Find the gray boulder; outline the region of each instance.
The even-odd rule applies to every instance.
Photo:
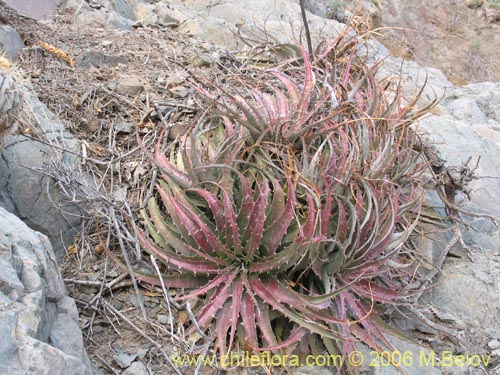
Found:
[[[74,176],[79,173],[79,160],[75,155],[61,150],[78,151],[78,143],[51,112],[29,91],[17,83],[16,78],[0,72],[0,82],[4,82],[0,96],[0,110],[6,113],[0,113],[0,118],[6,118],[9,123],[7,135],[1,139],[0,156],[0,205],[19,217],[33,229],[41,232],[48,236],[58,257],[64,255],[65,248],[71,244],[81,222],[81,214],[79,205],[71,201],[62,191],[68,187],[64,185],[64,173]],[[38,133],[42,142],[15,132],[15,128],[19,126],[32,128],[34,133]],[[55,183],[52,177],[43,171],[58,175],[59,183]]]
[[[24,43],[20,36],[16,30],[9,26],[0,26],[0,52],[3,52],[7,58],[14,60],[17,58],[17,55],[20,50],[25,47]]]
[[[56,13],[57,7],[61,2],[61,0],[25,0],[21,1],[17,0],[3,0],[5,4],[14,9],[20,14],[37,20],[49,19],[53,17]]]
[[[68,11],[73,13],[72,22],[79,26],[109,26],[121,29],[131,29],[136,19],[135,14],[135,5],[143,2],[140,0],[96,0],[84,2],[77,0],[64,0],[59,9]]]
[[[201,39],[207,40],[223,48],[232,49],[240,49],[246,47],[242,39],[246,39],[263,42],[272,40],[281,43],[298,42],[304,34],[300,8],[298,0],[257,0],[253,1],[235,0],[214,3],[208,6],[201,0],[190,0],[184,1],[176,0],[171,3],[175,8],[185,13],[187,19],[179,29]],[[307,15],[313,40],[317,43],[327,37],[334,38],[345,26],[335,21],[323,18],[308,12]],[[305,39],[301,41],[305,44]]]
[[[68,297],[51,245],[47,237],[30,229],[15,216],[0,208],[0,374],[25,375],[56,375],[61,374],[91,375],[95,373],[84,349],[82,335],[78,325],[78,316],[74,300]]]

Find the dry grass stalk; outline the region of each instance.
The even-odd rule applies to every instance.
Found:
[[[39,41],[38,43],[40,47],[44,48],[43,49],[59,58],[68,64],[69,66],[74,67],[75,65],[74,61],[68,53],[52,45],[42,41]]]

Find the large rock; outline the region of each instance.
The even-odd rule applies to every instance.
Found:
[[[60,0],[3,0],[8,6],[16,10],[20,14],[37,20],[48,19],[52,18],[56,13],[58,5],[62,2]]]
[[[109,26],[121,29],[131,29],[136,19],[134,7],[143,2],[140,0],[95,0],[91,1],[69,0],[64,0],[59,9],[64,10],[73,14],[72,21],[75,24],[81,26]]]
[[[0,107],[4,113],[0,113],[0,120],[6,117],[9,128],[8,135],[1,139],[0,156],[0,205],[19,217],[33,229],[41,232],[48,236],[58,257],[64,256],[65,250],[72,242],[81,222],[80,207],[62,192],[71,190],[70,184],[80,172],[79,159],[73,154],[62,150],[78,151],[78,143],[51,112],[33,95],[18,83],[14,76],[0,72],[0,82],[4,82],[0,96]],[[15,132],[15,127],[30,127],[34,133],[38,132],[42,142]],[[57,174],[58,183],[48,174]]]
[[[298,0],[257,0],[253,1],[235,0],[229,0],[222,2],[214,3],[209,6],[202,0],[189,0],[183,1],[175,0],[171,2],[177,9],[188,9],[186,16],[188,20],[180,26],[181,30],[202,39],[210,41],[222,48],[233,49],[240,49],[245,46],[244,39],[252,40],[258,42],[265,42],[272,41],[282,43],[288,43],[293,41],[305,43],[300,7]],[[308,12],[307,14],[312,38],[316,43],[326,38],[336,37],[345,26],[335,21],[320,17]]]
[[[82,335],[78,325],[78,316],[74,300],[66,296],[66,290],[51,246],[47,237],[30,229],[15,216],[0,207],[0,374],[51,375],[93,375],[94,371],[84,349]]]
[[[8,59],[15,60],[17,57],[17,55],[20,50],[25,47],[24,43],[20,36],[15,29],[9,26],[0,26],[0,52],[3,52]]]

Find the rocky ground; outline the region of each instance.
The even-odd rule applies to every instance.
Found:
[[[355,15],[364,15],[370,22],[372,29],[377,33],[376,38],[388,48],[393,55],[417,62],[421,66],[430,66],[441,70],[453,84],[460,85],[479,82],[500,80],[500,68],[498,62],[500,58],[498,47],[500,43],[500,12],[498,2],[493,1],[459,0],[425,0],[421,1],[403,0],[384,0],[378,1],[366,0],[344,1],[340,0],[328,2],[316,0],[319,5],[315,10],[318,14],[327,15],[329,9],[347,9]]]
[[[31,15],[52,20],[40,22],[17,15],[0,3],[0,26],[17,44],[9,44],[34,92],[76,138],[77,152],[89,160],[82,168],[92,175],[93,182],[118,204],[129,201],[139,208],[148,196],[148,186],[141,182],[153,180],[151,169],[137,151],[134,127],[139,126],[143,134],[154,132],[168,117],[178,127],[186,126],[197,113],[188,79],[191,74],[214,79],[228,66],[236,63],[246,40],[263,37],[262,29],[276,38],[293,39],[294,33],[290,23],[300,24],[297,5],[275,1],[272,13],[263,1],[243,5],[232,1],[209,4],[205,1],[163,2],[145,2],[134,8],[131,1],[68,1],[54,18],[51,1],[36,10],[42,14]],[[423,2],[386,1],[379,10],[364,5],[375,25],[403,26],[420,30],[417,34],[404,29],[400,35],[390,31],[382,37],[390,51],[442,70],[422,69],[417,65],[386,57],[387,51],[377,44],[372,59],[386,58],[387,64],[381,69],[380,78],[399,75],[401,70],[409,83],[405,88],[410,95],[429,76],[426,94],[430,101],[434,93],[446,96],[434,115],[420,124],[423,134],[434,141],[452,164],[461,165],[469,156],[482,158],[478,173],[487,178],[472,183],[473,201],[469,208],[479,217],[469,216],[469,227],[463,228],[469,252],[458,245],[454,247],[453,258],[448,259],[438,284],[429,294],[423,309],[444,327],[457,334],[458,342],[437,329],[405,323],[418,331],[418,339],[427,348],[450,350],[454,353],[493,354],[489,366],[424,369],[428,374],[497,374],[500,367],[500,324],[498,317],[500,306],[500,270],[497,234],[491,220],[483,212],[500,218],[500,211],[495,204],[500,188],[495,179],[500,175],[497,157],[500,146],[500,86],[494,82],[456,88],[452,85],[488,80],[500,80],[495,54],[500,52],[486,46],[498,42],[497,25],[486,21],[483,8],[471,9],[457,0],[450,5],[457,16],[437,1]],[[142,286],[139,295],[148,311],[145,319],[131,281],[106,258],[104,248],[119,249],[117,242],[109,242],[103,225],[89,215],[84,228],[78,227],[80,235],[72,244],[63,242],[58,251],[67,288],[79,307],[80,323],[89,357],[103,374],[154,374],[193,373],[193,367],[178,368],[168,363],[169,355],[188,351],[182,336],[182,322],[187,319],[184,311],[174,311],[172,320],[160,289]],[[316,37],[338,31],[343,26],[310,15]],[[431,259],[454,235],[444,232],[424,243]],[[389,374],[393,370],[372,367],[364,369],[371,374]],[[25,129],[25,135],[36,137],[41,128]],[[421,374],[423,370],[418,367],[407,369],[409,374]],[[229,373],[249,373],[248,369],[231,369]],[[218,373],[212,368],[203,368],[201,373]],[[266,373],[266,369],[252,369],[253,373]],[[9,27],[21,34],[18,41]],[[305,375],[309,368],[294,372]],[[424,350],[410,345],[408,350]],[[402,39],[406,49],[399,48]]]

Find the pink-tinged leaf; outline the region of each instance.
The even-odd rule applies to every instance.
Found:
[[[188,187],[192,184],[191,180],[187,174],[179,170],[170,163],[162,150],[163,138],[168,127],[165,127],[161,132],[155,147],[155,163],[162,171],[164,173],[180,186],[184,188]]]
[[[311,303],[302,295],[294,291],[288,286],[284,286],[278,281],[272,277],[263,277],[259,281],[274,298],[280,303],[285,303],[292,307],[296,309],[305,306],[318,310],[326,308],[330,305],[330,300],[321,301],[318,303]]]
[[[364,215],[365,211],[364,204],[364,200],[363,191],[361,190],[357,190],[355,200],[356,204],[355,204],[357,216],[361,219]]]
[[[178,200],[178,195],[175,198],[169,195],[164,197],[161,193],[161,189],[158,189],[166,205],[168,211],[171,217],[175,218],[175,217],[179,218],[180,225],[176,227],[180,230],[180,226],[187,231],[187,236],[195,241],[196,245],[192,247],[198,246],[202,250],[210,254],[214,253],[214,247],[207,239],[196,222],[192,218],[195,214],[191,212],[189,207],[183,206],[181,207]]]
[[[226,189],[222,190],[223,197],[223,201],[225,220],[225,231],[226,241],[229,247],[233,246],[232,247],[237,249],[241,248],[241,243],[240,239],[236,213],[234,208],[233,201],[230,196]]]
[[[307,199],[308,201],[308,208],[306,221],[304,225],[302,226],[300,235],[297,241],[302,242],[307,242],[311,241],[316,231],[317,221],[318,217],[317,216],[316,206],[314,200],[312,196],[308,195]],[[330,199],[331,202],[331,198],[326,198]]]
[[[375,350],[379,351],[383,349],[381,346],[375,343],[375,339],[383,342],[390,347],[391,345],[387,339],[384,334],[378,326],[373,320],[371,316],[374,312],[372,308],[367,309],[358,301],[351,295],[346,293],[345,298],[348,308],[352,313],[355,318],[362,324],[367,334],[366,336],[362,335],[361,336],[361,332],[356,332],[358,337],[363,339],[365,343],[371,346]],[[349,328],[353,334],[356,330],[352,328],[357,325],[354,325]]]
[[[190,210],[187,202],[179,194],[178,199],[184,209],[186,213],[190,218],[197,226],[199,231],[202,236],[200,236],[201,242],[199,242],[200,246],[203,250],[202,243],[207,244],[213,249],[211,250],[215,252],[221,256],[226,256],[230,258],[235,259],[234,253],[230,250],[222,243],[220,241],[200,218],[198,214],[192,210]],[[203,239],[204,236],[205,242]]]
[[[262,241],[266,248],[268,254],[274,254],[278,248],[294,216],[294,210],[296,203],[296,195],[294,186],[290,178],[287,179],[288,187],[288,200],[285,208],[278,220],[267,228],[264,234]],[[282,193],[281,187],[280,189]]]
[[[159,182],[161,183],[157,186],[157,190],[163,203],[166,208],[169,215],[183,240],[188,244],[193,247],[198,246],[195,240],[191,237],[182,220],[176,213],[176,211],[170,202],[171,202],[172,193],[169,185],[162,181]]]
[[[194,273],[209,274],[217,274],[221,272],[220,268],[214,265],[208,264],[205,260],[195,259],[171,253],[167,253],[150,242],[142,231],[138,230],[136,234],[143,248],[149,253],[157,257],[167,264],[172,266],[178,269]]]
[[[238,325],[239,318],[240,312],[243,296],[243,285],[242,280],[238,279],[233,283],[232,290],[232,301],[231,305],[232,309],[232,313],[230,319],[231,327],[229,343],[229,348],[232,348],[235,335]]]
[[[339,337],[337,333],[328,327],[312,320],[307,316],[289,308],[279,302],[275,298],[258,279],[254,278],[250,283],[252,290],[266,303],[281,313],[287,318],[312,332],[328,338],[339,339]]]
[[[306,112],[310,104],[312,93],[315,83],[314,73],[313,72],[311,63],[306,51],[302,48],[302,53],[304,61],[304,87],[300,95],[299,102],[297,106],[297,119],[302,120],[306,114]]]
[[[352,70],[351,68],[353,60],[356,54],[356,50],[357,49],[353,48],[350,54],[347,64],[346,64],[344,76],[342,81],[342,85],[343,87],[347,87],[349,82],[350,77],[351,79],[351,74]]]
[[[352,290],[359,295],[370,299],[379,302],[390,303],[395,301],[402,300],[406,295],[394,289],[390,289],[376,284],[371,281],[362,279],[352,285]]]
[[[321,235],[324,236],[328,236],[330,235],[329,231],[332,214],[333,196],[330,194],[326,194],[326,199],[324,205],[321,209],[320,215],[321,219]],[[330,189],[329,185],[326,185],[327,192]]]
[[[180,254],[188,256],[192,254],[192,247],[185,242],[179,238],[179,233],[176,232],[174,228],[171,227],[171,224],[166,221],[164,216],[154,198],[151,198],[148,203],[148,207],[151,218],[154,224],[154,227],[151,223],[148,218],[144,215],[145,220],[149,223],[150,231],[153,229],[160,235],[163,242],[166,246],[170,246],[174,249]],[[163,245],[162,242],[158,244]]]
[[[269,351],[273,352],[288,348],[289,347],[303,339],[303,338],[308,332],[307,330],[301,327],[300,328],[294,329],[291,333],[289,337],[281,343],[271,347],[261,348],[252,348],[256,351]]]
[[[242,325],[245,331],[245,340],[247,345],[252,348],[258,347],[257,329],[256,322],[256,318],[254,308],[254,303],[252,298],[248,293],[244,293],[242,298],[241,311]]]
[[[207,282],[206,277],[200,276],[195,276],[188,274],[181,274],[163,275],[161,281],[158,275],[146,273],[139,270],[134,270],[134,274],[137,280],[142,281],[155,286],[162,286],[162,280],[164,285],[166,285],[171,288],[188,289],[198,288]],[[128,272],[128,267],[115,256],[112,252],[107,249],[106,252],[109,258],[124,272]]]
[[[256,201],[246,229],[247,234],[250,236],[246,246],[247,254],[245,258],[248,260],[253,258],[261,243],[263,235],[267,202],[270,190],[267,178],[262,183],[256,182],[258,187],[258,196]]]
[[[272,74],[278,78],[283,84],[287,90],[289,95],[289,101],[291,102],[293,110],[294,109],[296,109],[298,105],[299,101],[299,92],[298,92],[296,84],[289,78],[283,74],[281,73],[275,72],[271,72],[271,75]]]
[[[254,193],[251,187],[247,178],[242,174],[238,172],[238,175],[241,182],[242,194],[241,193],[242,198],[241,205],[238,214],[238,222],[240,223],[239,228],[246,229],[250,216],[251,215],[255,204],[253,198]],[[240,233],[243,235],[246,233]]]
[[[266,346],[270,347],[278,345],[278,343],[275,335],[274,330],[271,325],[271,318],[269,312],[269,306],[259,301],[257,308],[257,324],[262,334],[263,339]]]
[[[190,256],[197,255],[211,263],[224,266],[227,263],[219,258],[208,255],[207,253],[189,245],[180,239],[179,240],[178,236],[169,226],[164,220],[153,198],[147,203],[150,210],[151,216],[155,225],[145,216],[144,217],[150,231],[150,235],[165,253],[175,256],[178,254],[185,256]],[[177,253],[171,251],[172,247]]]
[[[259,107],[255,108],[258,110],[261,109],[265,109],[267,116],[266,122],[262,124],[264,129],[266,129],[272,124],[276,121],[277,113],[276,104],[273,99],[269,94],[264,93],[257,90],[251,90],[251,93]]]
[[[280,218],[283,213],[285,204],[285,195],[280,183],[277,179],[273,178],[271,180],[273,187],[272,200],[266,220],[265,227],[268,228],[276,223]]]
[[[223,204],[219,200],[214,194],[205,189],[196,188],[190,190],[195,192],[206,200],[213,215],[215,220],[217,231],[222,234],[225,233],[225,216]]]
[[[275,124],[281,128],[277,128],[276,127],[276,131],[282,134],[285,130],[280,127],[290,120],[290,112],[288,100],[282,91],[275,88],[273,88],[276,97],[277,111],[277,124]]]
[[[291,268],[302,256],[304,244],[297,241],[286,247],[286,248],[279,252],[268,256],[255,258],[253,262],[248,267],[249,272],[254,273],[262,273],[274,271],[281,271],[284,269]]]
[[[387,250],[388,246],[392,239],[392,234],[394,233],[396,226],[396,208],[392,205],[395,203],[391,200],[387,203],[390,208],[391,217],[386,219],[384,223],[383,222],[383,227],[379,229],[380,234],[377,242],[369,249],[357,259],[353,261],[349,268],[354,269],[360,267],[364,264],[368,264],[371,261],[376,259]]]
[[[194,84],[190,86],[197,92],[203,96],[211,100],[216,100],[216,97],[209,91],[200,86]]]
[[[162,195],[162,189],[159,189],[160,194],[170,214],[173,218],[177,217],[180,224],[187,230],[188,236],[195,240],[197,246],[202,250],[210,254],[214,253],[221,254],[234,258],[234,254],[229,251],[213,234],[206,224],[202,221],[183,195],[178,191],[175,198],[170,195],[165,193]]]
[[[229,272],[223,272],[218,275],[214,278],[198,289],[190,293],[183,295],[177,296],[173,299],[176,301],[180,301],[189,299],[198,296],[203,295],[223,283],[228,281],[230,274]]]
[[[233,312],[232,304],[228,301],[226,301],[223,306],[221,310],[217,313],[216,322],[216,337],[218,350],[220,356],[228,354],[228,350],[232,348],[231,343],[227,349],[226,347],[227,333],[231,324],[232,310]]]
[[[223,305],[230,297],[231,293],[230,288],[233,281],[238,271],[234,271],[228,278],[224,285],[218,286],[216,290],[210,299],[207,303],[202,309],[197,318],[198,323],[202,330],[206,329],[219,310]],[[192,332],[194,329],[194,327],[190,327],[188,332]]]

